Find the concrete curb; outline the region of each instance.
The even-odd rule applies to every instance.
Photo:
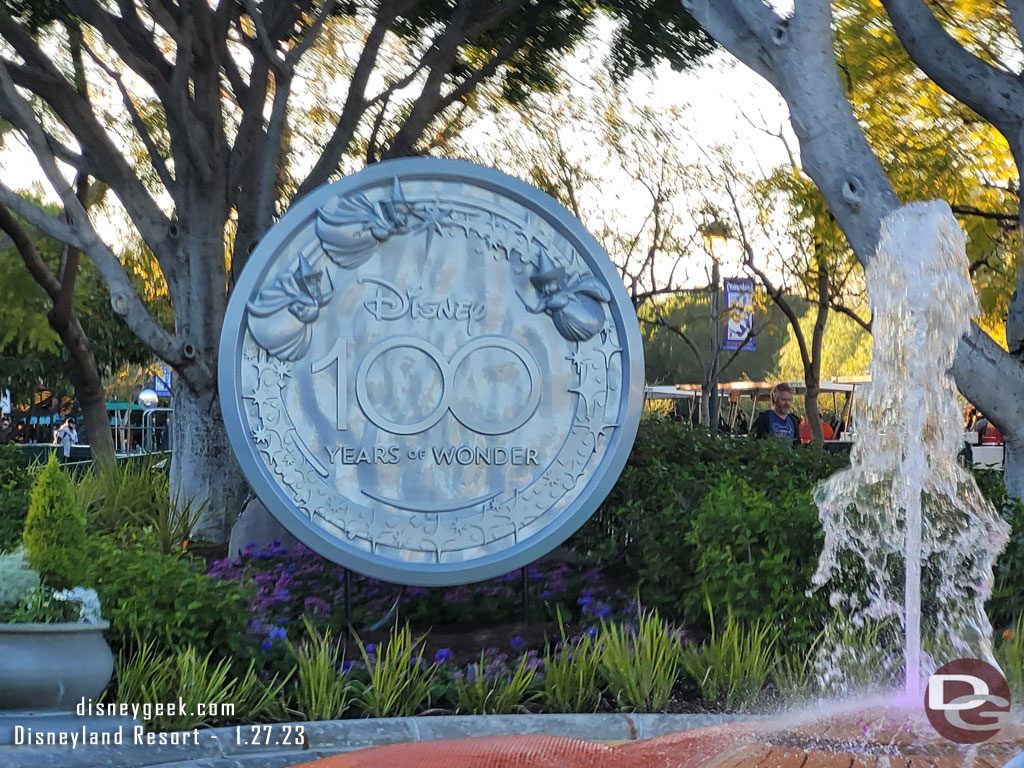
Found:
[[[448,716],[345,720],[218,728],[168,734],[148,734],[156,743],[137,743],[139,733],[131,728],[121,730],[122,744],[63,746],[0,746],[0,766],[7,768],[285,768],[351,750],[394,743],[511,734],[543,734],[603,741],[632,741],[732,721],[759,719],[755,716],[719,714],[592,714],[548,714],[536,715]],[[306,741],[301,747],[296,741],[301,727]]]

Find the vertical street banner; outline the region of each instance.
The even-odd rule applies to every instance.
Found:
[[[173,371],[167,364],[159,364],[153,375],[153,388],[158,397],[171,397],[173,393]]]
[[[731,350],[756,351],[756,340],[752,334],[753,324],[754,282],[751,278],[725,278],[723,282],[724,300],[727,321],[723,333],[723,350]]]
[[[12,402],[10,390],[0,390],[0,414],[9,415],[12,411]]]

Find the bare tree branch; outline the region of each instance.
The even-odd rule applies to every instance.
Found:
[[[129,114],[133,126],[145,148],[151,164],[158,175],[165,188],[180,206],[181,201],[178,196],[178,188],[144,121],[135,106],[131,98],[120,74],[103,62],[87,44],[83,43],[83,47],[94,61],[116,84],[122,96],[122,100]]]
[[[1024,49],[1024,45],[1020,45],[1024,40],[1024,0],[1004,0],[1010,14],[1013,25],[1017,34],[1019,49]]]
[[[60,282],[44,262],[33,241],[23,227],[19,225],[5,205],[0,204],[0,230],[6,232],[11,242],[21,255],[26,267],[36,281],[46,292],[52,301],[56,301],[60,294],[61,286]]]
[[[772,29],[782,20],[776,16],[770,22],[765,17],[757,28],[752,28],[750,22],[758,18],[760,10],[757,6],[767,7],[759,0],[682,0],[683,7],[691,14],[712,37],[750,68],[779,88],[775,73],[770,61],[769,51],[764,42],[770,35]]]
[[[830,308],[835,311],[847,316],[854,320],[862,329],[871,334],[871,320],[865,320],[853,310],[833,298],[830,302]]]
[[[402,0],[402,2],[381,3],[367,36],[350,80],[348,91],[337,126],[310,172],[299,186],[295,198],[299,199],[326,181],[336,170],[343,153],[350,143],[360,120],[369,106],[365,99],[366,86],[375,67],[380,49],[388,32],[401,11],[405,9],[412,0]]]
[[[1024,161],[1024,147],[1018,134],[1021,121],[1024,117],[1024,86],[1016,77],[989,64],[966,49],[951,36],[936,18],[923,0],[881,0],[901,41],[915,63],[940,87],[984,117],[1005,135],[1018,162]]]
[[[95,232],[87,212],[57,165],[56,160],[47,148],[43,132],[32,116],[28,105],[16,90],[6,67],[0,62],[0,103],[17,121],[46,176],[63,203],[68,222],[57,226],[54,218],[44,214],[4,185],[0,185],[0,204],[6,205],[28,221],[57,239],[79,248],[88,255],[110,288],[113,307],[129,324],[139,337],[167,362],[180,365],[186,372],[189,364],[206,367],[203,362],[185,359],[174,337],[158,324],[140,299],[117,257]],[[202,370],[203,375],[209,375],[209,370]]]
[[[1014,227],[1019,226],[1019,213],[1007,213],[996,211],[988,211],[977,208],[973,206],[963,205],[951,205],[952,213],[965,216],[975,216],[981,218],[996,220]]]
[[[176,270],[171,253],[166,249],[168,220],[119,149],[113,143],[91,108],[57,69],[32,38],[9,17],[0,14],[0,35],[15,48],[26,64],[17,66],[0,58],[0,66],[15,83],[28,89],[52,109],[75,136],[86,158],[84,163],[70,163],[75,167],[101,180],[113,189],[157,258],[169,284],[176,280]],[[29,109],[17,110],[0,95],[0,113],[24,132],[42,128]],[[63,160],[68,160],[69,150],[55,153]]]

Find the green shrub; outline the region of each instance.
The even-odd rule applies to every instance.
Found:
[[[1011,528],[1010,540],[995,564],[993,593],[985,606],[995,626],[1000,627],[1014,624],[1020,616],[1024,615],[1024,503],[1008,495],[1005,485],[1003,472],[991,469],[975,468],[974,474],[980,488]]]
[[[11,551],[18,546],[22,538],[34,474],[30,468],[30,462],[23,450],[15,444],[0,446],[0,552]]]
[[[86,543],[86,522],[79,509],[69,480],[58,464],[55,455],[51,455],[47,464],[36,480],[31,492],[23,537],[29,563],[39,574],[43,584],[54,589],[67,589],[77,586],[86,586],[87,572]]]
[[[771,672],[771,680],[774,685],[776,695],[781,704],[790,709],[804,705],[816,697],[819,688],[815,663],[819,645],[824,635],[824,631],[809,648],[788,649],[779,653]]]
[[[296,676],[292,692],[293,707],[308,721],[340,719],[349,706],[349,697],[352,689],[351,682],[344,677],[342,650],[328,629],[319,634],[307,620],[305,626],[307,637],[296,649]]]
[[[115,684],[107,689],[115,702],[137,702],[140,706],[140,717],[148,729],[154,731],[180,731],[207,725],[222,725],[233,722],[251,722],[264,718],[281,721],[286,715],[279,698],[284,682],[274,679],[265,683],[258,678],[252,663],[239,675],[232,674],[230,660],[222,659],[214,663],[210,654],[202,655],[191,645],[162,656],[151,644],[141,643],[132,655],[119,654],[115,663]],[[180,698],[184,703],[182,711],[158,712],[156,705],[167,702],[178,702]]]
[[[630,625],[612,623],[603,625],[599,641],[603,646],[600,657],[600,671],[611,695],[621,709],[642,712],[664,712],[668,706],[679,672],[682,655],[681,640],[660,617],[657,610],[641,612],[636,630]]]
[[[808,644],[822,627],[820,598],[807,605],[803,594],[815,569],[821,545],[820,523],[811,495],[815,484],[846,464],[848,457],[805,445],[794,449],[771,440],[756,440],[726,436],[712,439],[706,431],[661,419],[645,419],[626,467],[602,508],[567,544],[582,556],[617,569],[621,582],[635,586],[644,605],[656,607],[671,621],[685,620],[688,628],[707,630],[707,616],[703,609],[705,586],[717,606],[733,602],[737,618],[754,620],[763,613],[780,616],[787,645]],[[726,552],[733,552],[745,561],[720,572]]]
[[[709,638],[701,647],[689,646],[684,650],[682,666],[698,686],[705,705],[721,708],[727,711],[746,711],[757,703],[775,666],[775,647],[779,636],[777,631],[773,631],[770,624],[757,621],[748,629],[743,627],[730,612],[724,627],[716,628],[710,601],[707,605],[712,630]]]
[[[113,535],[142,530],[151,520],[166,512],[170,498],[169,481],[167,472],[154,466],[151,460],[139,461],[118,461],[114,465],[85,474],[79,480],[76,491],[81,507],[89,522],[90,529],[103,535]]]
[[[391,632],[387,642],[382,649],[371,650],[357,638],[357,643],[369,676],[368,682],[355,684],[357,693],[355,703],[368,717],[404,717],[413,715],[429,698],[437,670],[436,665],[427,665],[424,660],[422,638],[414,639],[408,624],[401,628],[395,627]]]
[[[566,637],[560,612],[558,616],[561,640],[557,647],[547,649],[544,662],[544,686],[541,697],[544,710],[551,712],[586,713],[595,712],[600,704],[601,690],[598,681],[598,674],[600,666],[600,646],[589,634],[583,634],[575,643]]]
[[[515,668],[511,670],[505,669],[493,670],[486,654],[482,653],[478,662],[470,666],[466,675],[455,681],[455,691],[458,713],[480,715],[489,714],[509,714],[521,712],[526,704],[537,695],[526,695],[536,676],[536,668],[530,665],[531,658],[525,654],[521,656]]]
[[[115,649],[148,641],[163,651],[191,645],[203,654],[212,653],[215,658],[249,658],[254,641],[246,633],[250,613],[247,588],[237,581],[221,580],[208,576],[188,559],[140,549],[121,550],[109,539],[94,541],[90,551],[93,579],[112,630],[107,636]]]
[[[715,605],[727,607],[739,622],[750,624],[763,617],[781,630],[790,645],[802,646],[810,643],[821,630],[827,611],[825,596],[819,592],[807,596],[823,541],[815,505],[807,495],[792,490],[776,503],[741,477],[726,471],[707,491],[691,521],[685,540],[684,556],[689,566],[690,575],[680,574],[682,588],[677,604],[691,623],[702,624],[698,617],[707,616],[706,599]]]

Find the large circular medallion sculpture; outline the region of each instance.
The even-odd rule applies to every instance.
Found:
[[[422,585],[464,584],[503,573],[537,559],[568,537],[593,513],[616,481],[635,438],[643,401],[643,357],[636,317],[616,271],[598,244],[566,209],[535,189],[496,171],[464,162],[419,158],[381,163],[314,192],[293,206],[254,251],[234,288],[221,339],[219,379],[224,418],[234,450],[255,492],[286,528],[319,553],[355,571],[393,582]]]

